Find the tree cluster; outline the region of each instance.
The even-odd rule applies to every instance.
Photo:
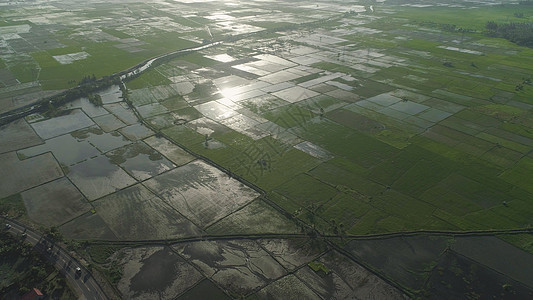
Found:
[[[79,83],[79,85],[81,85],[89,83],[96,82],[97,79],[96,78],[94,74],[91,76],[87,75],[83,77]]]
[[[57,107],[58,107],[81,97],[85,97],[91,95],[95,91],[104,89],[114,84],[119,84],[121,79],[117,76],[115,77],[104,77],[101,79],[94,81],[85,82],[77,87],[68,90],[58,95],[52,97],[47,101],[46,105],[41,105],[41,110],[47,111],[49,116],[53,116],[53,112],[57,112]],[[95,102],[99,102],[98,98],[94,98]],[[91,78],[93,77],[87,76],[83,78]]]
[[[101,96],[98,94],[89,94],[88,97],[89,102],[96,106],[102,106],[103,104]]]
[[[16,237],[4,231],[0,232],[0,264],[12,267],[11,273],[9,279],[4,282],[0,282],[0,297],[10,290],[15,289],[20,294],[26,293],[30,288],[35,287],[42,288],[46,278],[51,271],[53,271],[53,267],[42,258],[38,253],[33,250],[31,245],[23,242],[19,237]]]
[[[462,34],[467,33],[472,33],[476,31],[473,29],[466,28],[460,27],[454,24],[444,23],[440,23],[432,21],[423,21],[419,22],[415,22],[421,26],[429,27],[433,28],[437,28],[443,31],[449,32],[462,33]]]
[[[503,38],[508,40],[519,45],[528,47],[533,48],[533,23],[518,23],[498,24],[493,21],[488,21],[485,27],[489,36]]]

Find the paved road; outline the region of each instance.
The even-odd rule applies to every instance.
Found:
[[[53,263],[57,270],[64,274],[72,287],[77,290],[80,299],[85,299],[89,300],[96,299],[108,299],[105,295],[100,287],[92,276],[90,272],[66,251],[60,247],[48,241],[40,234],[10,220],[3,219],[2,229],[5,230],[5,224],[10,224],[11,228],[7,231],[19,235],[25,232],[26,236],[25,241],[35,246],[49,261]],[[81,274],[76,274],[76,269],[78,266],[81,270]]]

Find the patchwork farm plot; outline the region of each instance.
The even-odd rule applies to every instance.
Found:
[[[61,0],[43,7],[39,18],[29,14],[34,10],[11,3],[0,15],[7,19],[0,27],[0,111],[8,111],[47,95],[131,68],[136,70],[110,86],[56,108],[51,102],[47,113],[35,113],[0,127],[0,168],[10,173],[0,181],[0,208],[8,212],[25,207],[24,221],[35,226],[57,227],[64,239],[87,242],[77,250],[102,271],[124,298],[240,298],[361,298],[394,299],[468,294],[531,297],[533,292],[529,266],[532,258],[533,175],[533,101],[533,50],[486,34],[485,23],[530,20],[533,10],[526,4],[467,3],[450,1],[408,2],[391,0],[373,3],[321,2],[295,1],[290,7],[279,1],[210,3],[216,10],[201,5],[205,1],[139,3],[77,3],[79,10],[69,10]],[[138,64],[150,58],[193,46],[200,48],[159,58],[146,69]],[[462,231],[478,236],[460,237]]]
[[[351,171],[352,176],[364,182],[370,180],[377,189],[357,196],[365,205],[368,214],[360,214],[360,222],[344,230],[353,233],[364,233],[370,228],[363,225],[368,217],[369,226],[378,232],[398,229],[398,223],[404,229],[466,229],[465,224],[479,228],[493,229],[497,227],[478,218],[484,213],[491,213],[508,201],[526,201],[525,190],[505,176],[514,172],[505,170],[522,161],[526,162],[530,147],[529,137],[518,134],[507,125],[523,127],[530,117],[528,102],[520,98],[527,92],[509,93],[503,85],[521,81],[520,75],[504,72],[505,59],[496,63],[502,49],[481,45],[488,40],[441,30],[434,34],[422,25],[413,26],[405,19],[390,20],[399,29],[387,30],[388,23],[377,14],[343,17],[339,22],[350,24],[357,20],[357,26],[347,25],[341,30],[289,31],[270,39],[236,41],[235,45],[246,49],[250,57],[244,64],[217,48],[202,51],[206,59],[215,59],[217,63],[200,64],[201,69],[213,70],[190,81],[188,91],[179,95],[198,113],[196,120],[189,120],[185,125],[175,125],[167,120],[184,108],[160,112],[167,125],[157,124],[162,131],[177,142],[211,159],[269,192],[287,197],[290,201],[284,205],[315,214],[322,208],[327,209],[330,198],[346,193],[338,188],[339,181],[314,175],[313,169],[333,159],[339,170]],[[468,182],[480,185],[477,189],[467,188],[470,196],[432,191],[443,184],[455,189],[445,182],[459,174]],[[295,184],[292,193],[283,187],[283,181],[270,181],[288,172],[292,176],[307,173],[316,180],[313,184]],[[206,87],[210,81],[217,89],[210,88],[208,95],[213,100],[197,104],[194,90]],[[296,151],[308,164],[295,172],[287,154]],[[502,220],[505,228],[517,228],[528,225],[506,215]],[[455,223],[442,215],[466,210],[462,221]],[[299,202],[296,193],[315,194],[317,200],[304,196],[307,202]],[[376,41],[387,39],[397,47],[379,47]],[[336,189],[332,195],[324,197],[318,191],[327,187]],[[518,189],[523,196],[508,197],[509,191]],[[397,201],[398,213],[393,213],[391,201]],[[498,202],[487,199],[488,194],[497,195]],[[523,49],[521,56],[526,61],[529,50]],[[402,39],[390,39],[399,34],[401,29]],[[336,217],[323,215],[326,222]],[[137,107],[142,112],[147,104]],[[259,48],[264,54],[254,54]],[[502,67],[499,75],[494,71]]]

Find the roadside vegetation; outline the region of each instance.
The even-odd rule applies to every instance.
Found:
[[[71,299],[75,297],[73,293],[68,286],[63,275],[61,274],[29,244],[25,243],[23,237],[19,236],[14,236],[3,229],[0,233],[0,297],[3,298],[9,295],[17,295],[21,296],[28,292],[33,288],[37,288],[46,295],[54,299]]]

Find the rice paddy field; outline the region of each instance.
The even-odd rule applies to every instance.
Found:
[[[63,0],[31,5],[6,4],[0,13],[0,112],[5,112],[74,86],[87,76],[111,76],[161,54],[202,45],[210,46],[160,60],[148,69],[104,90],[95,92],[103,102],[96,107],[87,96],[55,109],[55,114],[32,114],[0,127],[0,168],[5,171],[0,182],[0,209],[35,227],[57,227],[66,240],[84,244],[76,250],[115,286],[112,298],[139,299],[247,298],[252,299],[335,299],[476,298],[528,299],[533,297],[533,85],[533,50],[486,34],[486,23],[532,22],[533,6],[522,3],[447,1],[290,1],[239,1],[135,2],[77,3],[72,11]]]

